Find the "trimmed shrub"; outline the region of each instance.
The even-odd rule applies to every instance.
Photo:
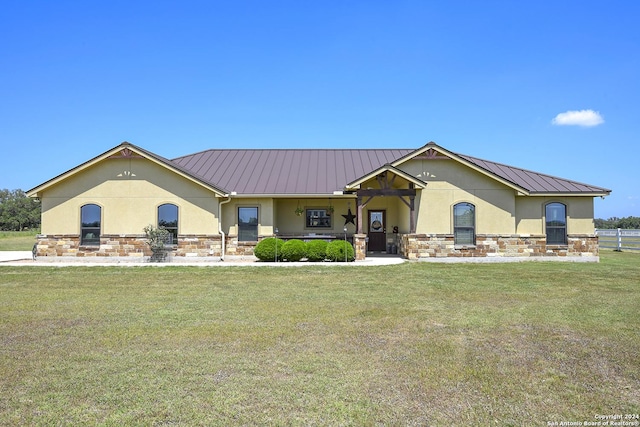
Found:
[[[307,242],[306,246],[307,260],[313,262],[324,261],[326,258],[326,252],[328,244],[325,240],[312,240]]]
[[[293,239],[286,241],[282,247],[282,258],[287,261],[291,262],[300,261],[301,259],[306,257],[306,245],[304,241],[297,239]]]
[[[254,250],[254,254],[259,260],[263,261],[272,262],[276,261],[276,248],[277,250],[277,260],[282,260],[282,249],[284,245],[284,241],[280,239],[274,237],[270,237],[262,240],[258,242]]]
[[[347,260],[348,261],[354,261],[354,250],[352,245],[348,242],[341,240],[335,240],[328,244],[327,248],[326,253],[327,258],[331,261],[338,262]]]

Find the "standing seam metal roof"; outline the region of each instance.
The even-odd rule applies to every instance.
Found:
[[[275,194],[325,195],[344,190],[345,185],[358,179],[387,164],[417,151],[413,149],[212,149],[172,159],[171,163],[216,187],[240,194],[268,195]],[[451,153],[486,171],[489,174],[507,181],[533,194],[540,193],[546,194],[561,193],[578,194],[609,193],[610,190],[461,154]]]

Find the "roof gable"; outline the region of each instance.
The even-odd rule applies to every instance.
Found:
[[[348,190],[355,189],[359,188],[361,184],[387,171],[391,172],[415,185],[419,188],[425,188],[427,185],[427,183],[397,168],[389,164],[386,164],[381,167],[358,179],[349,183],[344,187]]]
[[[412,159],[441,160],[449,159],[460,163],[508,186],[525,195],[571,195],[604,196],[609,194],[611,190],[578,182],[502,164],[452,152],[441,147],[431,141],[426,145],[396,160],[392,165],[396,167]]]
[[[129,158],[143,158],[159,165],[214,192],[218,196],[225,196],[227,192],[215,186],[192,175],[189,171],[184,169],[168,160],[151,152],[136,146],[127,142],[124,142],[119,145],[97,156],[92,159],[65,172],[26,192],[29,197],[36,197],[43,191],[72,176],[89,169],[93,166],[108,159]]]

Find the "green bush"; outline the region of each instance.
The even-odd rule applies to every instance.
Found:
[[[269,237],[262,240],[257,244],[254,250],[254,254],[259,260],[264,261],[269,261],[273,262],[276,261],[276,252],[277,254],[277,260],[282,260],[282,249],[284,245],[284,241],[273,237]]]
[[[323,261],[326,259],[326,254],[328,243],[323,240],[310,240],[306,245],[306,249],[307,257],[308,261],[314,262]]]
[[[291,262],[300,261],[301,259],[306,257],[306,245],[304,241],[297,239],[293,239],[286,241],[282,247],[282,258],[286,260]]]
[[[341,240],[335,240],[328,244],[326,252],[327,259],[331,261],[338,262],[347,260],[348,261],[354,261],[354,250],[352,245],[348,242]]]

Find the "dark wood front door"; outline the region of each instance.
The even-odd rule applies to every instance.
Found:
[[[370,210],[368,213],[368,239],[369,237],[368,248],[369,251],[386,251],[386,211],[382,210]]]

